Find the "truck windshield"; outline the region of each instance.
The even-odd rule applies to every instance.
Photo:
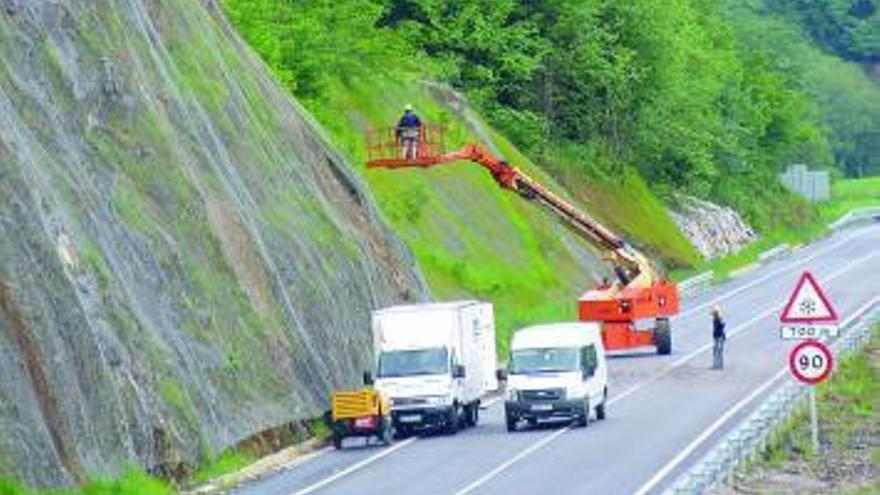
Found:
[[[446,348],[427,349],[396,351],[387,351],[380,354],[378,370],[378,377],[397,377],[419,375],[429,375],[444,374],[448,372],[448,354]]]
[[[537,348],[533,349],[529,349],[513,350],[510,362],[510,374],[521,374],[547,372],[564,372],[577,371],[580,367],[578,352],[577,348]]]

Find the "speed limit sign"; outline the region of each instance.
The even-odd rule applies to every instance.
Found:
[[[830,375],[833,364],[833,357],[830,349],[824,344],[818,341],[811,340],[800,343],[792,349],[789,360],[790,369],[795,378],[804,383],[812,385],[819,383],[826,379]]]

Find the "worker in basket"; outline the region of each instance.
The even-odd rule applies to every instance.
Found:
[[[402,147],[402,154],[404,159],[413,159],[418,158],[418,152],[421,129],[421,123],[419,118],[413,111],[412,105],[407,104],[403,115],[399,121],[396,130],[397,139]]]

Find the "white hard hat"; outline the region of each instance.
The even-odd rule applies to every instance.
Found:
[[[413,109],[413,105],[408,103],[405,106],[405,110],[410,111],[414,110]]]

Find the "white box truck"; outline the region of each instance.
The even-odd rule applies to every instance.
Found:
[[[458,301],[395,306],[375,311],[372,316],[373,341],[376,360],[375,388],[390,398],[393,423],[398,434],[405,435],[424,429],[441,428],[450,433],[456,433],[461,426],[475,426],[478,421],[480,400],[487,391],[497,390],[494,312],[491,304],[477,301]]]

